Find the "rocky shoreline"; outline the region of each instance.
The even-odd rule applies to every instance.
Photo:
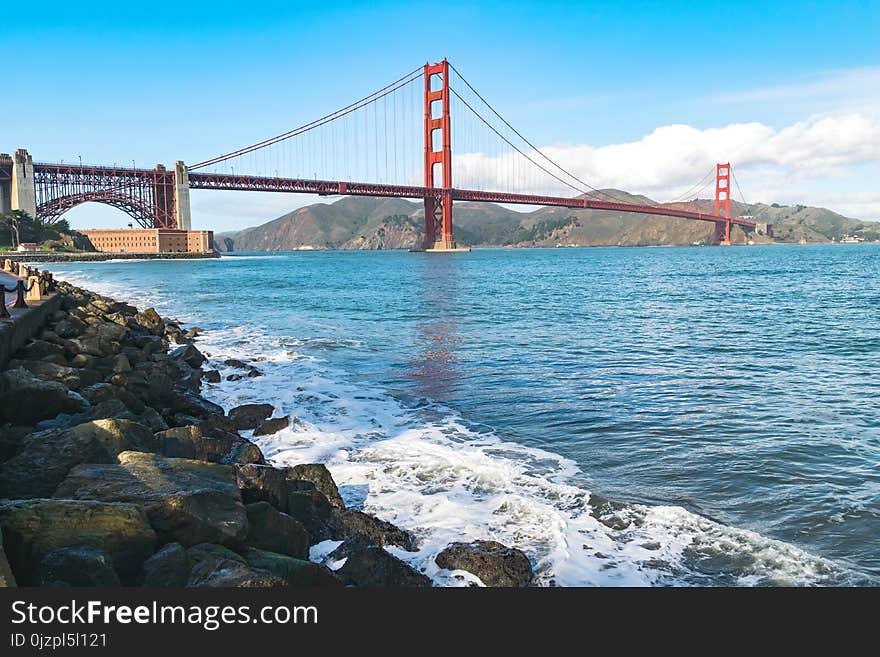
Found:
[[[384,548],[415,551],[419,541],[413,533],[356,509],[347,508],[327,467],[312,462],[281,468],[268,464],[258,446],[239,432],[268,436],[288,426],[289,417],[276,417],[270,404],[248,404],[227,410],[201,396],[202,385],[219,383],[220,375],[194,345],[199,332],[157,315],[59,281],[60,306],[37,337],[16,352],[0,375],[0,586],[58,586],[245,587],[332,586],[431,587],[432,580]],[[532,568],[524,552],[489,541],[452,544],[435,557],[439,567],[470,572],[488,586],[527,586],[533,580]],[[238,371],[227,378],[262,376],[255,365],[227,359],[224,364]]]

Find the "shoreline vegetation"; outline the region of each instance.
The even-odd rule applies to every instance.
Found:
[[[418,549],[416,534],[346,505],[330,473],[323,464],[305,463],[283,468],[268,464],[257,444],[240,434],[271,435],[289,426],[290,416],[274,417],[276,409],[268,404],[245,404],[227,410],[201,396],[202,385],[220,384],[221,376],[196,346],[200,328],[186,328],[148,308],[143,310],[57,280],[60,309],[52,313],[38,335],[13,354],[0,376],[0,586],[295,587],[326,586],[431,587],[432,580],[384,548],[392,547],[397,554]],[[489,540],[450,544],[434,558],[440,568],[462,572],[462,582],[477,578],[486,586],[522,587],[532,583],[533,570],[525,553]],[[229,358],[221,363],[237,371],[226,378],[261,377],[256,365]]]

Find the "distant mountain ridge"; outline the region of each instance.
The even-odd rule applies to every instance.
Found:
[[[712,240],[714,227],[711,223],[661,216],[550,207],[543,207],[530,212],[520,212],[492,203],[459,202],[454,205],[455,239],[462,246],[635,246],[709,244]],[[332,203],[318,203],[300,208],[261,225],[215,236],[215,246],[220,251],[264,251],[310,249],[405,249],[421,244],[424,213],[421,203],[396,198],[344,197]],[[735,243],[756,242],[828,242],[849,235],[861,236],[870,241],[880,240],[880,223],[851,219],[824,208],[755,204],[746,206],[734,202],[734,215],[751,215],[755,221],[774,225],[774,238],[769,238],[734,229],[731,240]],[[714,212],[714,200],[696,200],[688,202],[660,205],[708,213]],[[654,204],[649,198],[611,189],[601,191],[627,203]]]

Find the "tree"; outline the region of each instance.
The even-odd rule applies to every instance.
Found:
[[[35,221],[28,213],[22,210],[10,210],[0,215],[0,222],[5,228],[9,229],[11,238],[11,245],[14,247],[21,243],[21,235],[23,226],[26,235],[32,231],[28,230]]]

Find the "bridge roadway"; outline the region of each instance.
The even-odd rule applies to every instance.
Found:
[[[410,198],[416,199],[437,198],[446,190],[436,188],[352,182],[330,181],[241,175],[188,172],[190,189],[203,189],[300,193],[324,195],[341,195]],[[448,190],[452,200],[563,207],[575,209],[588,209],[679,217],[721,224],[726,221],[724,217],[669,207],[631,204],[596,200],[586,197],[563,197],[532,195],[457,189]],[[749,228],[756,228],[756,223],[740,218],[732,218],[729,223]]]
[[[666,206],[643,205],[593,199],[585,196],[564,197],[493,192],[452,188],[448,190],[428,187],[372,183],[208,173],[187,171],[189,189],[274,192],[312,194],[324,196],[338,195],[441,200],[445,193],[454,201],[487,202],[539,206],[550,206],[677,217],[719,224],[726,222],[725,217]],[[111,186],[116,192],[136,182],[154,184],[168,176],[168,183],[173,179],[173,172],[161,170],[87,165],[83,167],[74,164],[34,163],[34,171],[38,174],[52,173],[59,176],[63,187],[80,177],[100,187],[100,181],[112,181]],[[756,223],[742,218],[732,217],[730,224],[755,229]]]

